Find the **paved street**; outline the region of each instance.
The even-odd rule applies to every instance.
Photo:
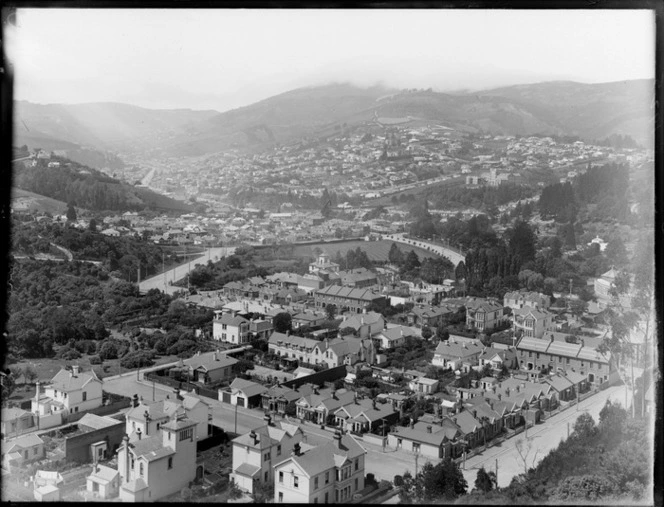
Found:
[[[223,257],[234,254],[235,247],[217,247],[206,250],[204,254],[179,265],[172,269],[143,281],[139,285],[140,291],[144,293],[154,288],[158,289],[163,292],[171,294],[183,288],[169,285],[169,282],[175,282],[183,278],[198,264],[205,264],[209,260],[216,261]]]
[[[528,467],[534,466],[567,436],[568,423],[571,432],[577,417],[583,412],[588,412],[598,423],[599,413],[608,398],[625,406],[625,392],[628,396],[627,401],[631,403],[631,392],[623,386],[614,386],[598,393],[581,402],[577,408],[573,407],[549,417],[545,422],[528,430],[528,437],[531,447],[527,457]],[[491,471],[495,471],[495,464],[498,459],[498,483],[500,487],[508,486],[513,477],[523,472],[523,463],[515,447],[515,441],[524,438],[523,433],[468,459],[465,466],[464,475],[469,485],[469,490],[472,490],[478,468],[482,466]],[[366,473],[373,473],[378,480],[393,480],[395,475],[402,475],[407,470],[414,474],[416,466],[415,454],[387,447],[384,451],[381,447],[360,440],[361,445],[368,451],[366,459]],[[264,424],[262,411],[233,406],[214,400],[206,398],[213,408],[213,424],[229,432],[245,433]],[[104,380],[104,391],[131,396],[135,393],[149,401],[165,399],[167,395],[174,398],[173,389],[163,385],[142,380],[138,381],[136,371],[114,378]],[[307,442],[315,445],[324,443],[332,440],[333,433],[311,424],[302,425],[305,432]],[[420,456],[417,463],[418,471],[428,460],[437,464],[438,460]]]
[[[625,396],[626,390],[628,395],[628,403],[631,403],[631,391],[624,386],[614,386],[598,393],[581,402],[578,407],[572,407],[549,418],[542,424],[528,430],[528,437],[531,441],[531,449],[527,458],[529,468],[535,466],[567,436],[568,422],[570,434],[577,417],[584,412],[589,413],[598,424],[599,414],[607,399],[625,406]],[[478,469],[483,465],[487,471],[495,471],[496,458],[498,462],[498,487],[505,487],[509,485],[513,477],[524,472],[524,465],[515,447],[515,442],[519,439],[525,438],[523,434],[519,435],[502,443],[502,445],[493,447],[481,454],[467,460],[464,475],[469,485],[469,489],[472,489]]]

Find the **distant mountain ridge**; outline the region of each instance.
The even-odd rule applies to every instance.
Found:
[[[22,101],[16,103],[15,115],[16,145],[22,145],[24,139],[39,137],[102,149],[170,156],[196,156],[232,148],[258,147],[287,142],[303,136],[314,137],[333,133],[333,127],[344,124],[353,125],[381,118],[405,118],[439,122],[457,129],[508,135],[552,134],[559,135],[576,135],[587,140],[601,139],[613,134],[629,135],[644,146],[652,146],[654,126],[654,80],[635,80],[611,83],[589,84],[561,81],[503,87],[482,91],[449,94],[427,91],[397,90],[380,86],[362,88],[346,83],[300,88],[231,111],[154,110],[116,103],[101,103],[70,105],[40,105]]]

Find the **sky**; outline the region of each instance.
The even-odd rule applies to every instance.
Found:
[[[14,67],[15,99],[42,103],[123,102],[150,108],[178,108],[228,110],[246,105],[300,87],[347,81],[362,86],[381,85],[399,88],[432,88],[436,91],[479,90],[501,86],[559,80],[593,83],[655,77],[655,33],[653,12],[645,10],[346,10],[257,10],[235,9],[206,10],[130,9],[23,9],[16,11],[16,26],[5,30],[7,56]]]

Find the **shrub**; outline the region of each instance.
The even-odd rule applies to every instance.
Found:
[[[104,341],[102,345],[99,350],[98,354],[101,360],[116,359],[119,357],[118,351],[118,347],[116,343],[112,341]]]
[[[89,358],[89,361],[91,365],[98,365],[103,363],[103,360],[97,355]]]
[[[139,351],[126,354],[122,359],[120,364],[124,368],[130,369],[137,368],[152,366],[154,364],[153,355],[152,351]]]
[[[61,349],[61,350],[58,355],[60,359],[67,360],[71,360],[78,359],[82,356],[80,352],[74,348],[67,348],[69,347]]]

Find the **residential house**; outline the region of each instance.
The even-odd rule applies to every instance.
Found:
[[[417,337],[416,331],[411,328],[406,326],[396,326],[394,327],[385,329],[372,336],[373,341],[377,348],[384,350],[392,350],[405,344],[407,337]]]
[[[10,472],[17,468],[33,462],[41,460],[46,457],[46,452],[43,440],[35,434],[27,434],[10,440],[2,440],[1,444],[1,458],[2,468]]]
[[[274,466],[275,482],[275,503],[349,503],[356,493],[364,489],[365,465],[366,450],[350,435],[336,432],[333,442],[315,447],[306,446],[302,451],[299,444],[295,446],[293,455]]]
[[[430,395],[438,391],[439,385],[439,381],[436,379],[430,379],[423,376],[412,380],[408,383],[408,388],[414,392],[419,396]]]
[[[234,439],[232,451],[233,455],[231,479],[240,489],[249,493],[254,493],[256,487],[275,482],[273,473],[274,465],[287,457],[296,445],[302,441],[304,433],[299,426],[283,421],[272,422],[271,416],[266,415],[264,425]]]
[[[484,347],[479,340],[470,343],[465,341],[460,343],[451,338],[446,341],[440,341],[435,351],[432,361],[432,365],[448,369],[468,371],[479,364],[479,356],[483,353]]]
[[[35,414],[19,408],[2,408],[0,418],[2,438],[8,438],[33,431],[37,429],[35,418]]]
[[[617,277],[618,273],[613,267],[610,270],[604,273],[598,278],[595,279],[594,284],[594,292],[597,297],[600,301],[605,303],[612,298],[610,292],[614,286],[616,275]]]
[[[341,279],[341,285],[343,286],[357,288],[364,288],[373,286],[378,284],[378,279],[376,273],[366,268],[359,268],[351,270],[345,271],[340,271],[339,275]]]
[[[374,431],[382,424],[393,424],[398,420],[399,414],[393,407],[391,403],[380,403],[373,399],[361,399],[355,398],[352,403],[346,404],[337,409],[334,413],[335,424],[343,431],[352,431],[356,433],[362,433]]]
[[[68,414],[82,412],[100,407],[102,403],[102,383],[93,370],[86,372],[80,372],[78,366],[74,365],[71,370],[61,369],[45,387],[44,395],[40,394],[38,382],[36,396],[32,403],[31,411],[41,416],[45,416],[57,412]]]
[[[456,311],[446,306],[434,306],[422,304],[419,304],[414,306],[406,316],[408,324],[420,328],[425,326],[430,327],[438,327],[446,324],[448,320]]]
[[[525,306],[529,306],[538,309],[548,309],[551,305],[551,300],[550,296],[536,292],[524,290],[507,292],[504,297],[503,306],[513,309],[522,308]]]
[[[120,476],[118,470],[102,465],[95,463],[91,474],[86,478],[86,490],[94,495],[94,498],[108,500],[119,496],[120,480]]]
[[[309,273],[317,273],[322,270],[329,271],[337,273],[339,272],[339,264],[330,261],[330,256],[324,252],[320,254],[315,262],[309,264]]]
[[[234,316],[228,313],[223,313],[220,311],[215,311],[215,317],[213,321],[213,339],[234,344],[243,344],[250,341],[250,321],[238,315]]]
[[[449,418],[438,419],[438,424],[429,424],[417,423],[417,427],[412,421],[409,427],[397,426],[388,436],[388,445],[398,450],[407,451],[424,456],[437,459],[450,457],[455,459],[463,453],[462,433],[457,424]]]
[[[503,306],[496,302],[480,299],[471,300],[466,303],[466,326],[474,328],[482,332],[491,331],[503,323]]]
[[[227,389],[219,389],[219,401],[223,401],[231,404],[249,408],[257,407],[262,405],[262,395],[269,389],[261,384],[237,377],[233,381]]]
[[[373,305],[387,303],[387,299],[385,295],[381,294],[375,289],[360,289],[331,285],[314,292],[314,300],[317,308],[324,308],[330,304],[334,304],[341,312],[345,309],[358,314],[369,310]]]
[[[579,373],[595,388],[605,384],[610,385],[618,381],[619,377],[616,365],[609,352],[601,353],[592,347],[585,346],[581,343],[569,343],[565,341],[536,339],[538,338],[523,337],[517,345],[518,358],[521,369],[527,371],[540,371],[545,370],[555,372],[560,371],[565,373],[569,370]]]
[[[516,336],[521,336],[540,338],[543,336],[545,331],[550,331],[554,329],[553,315],[545,310],[539,310],[530,306],[524,306],[521,308],[514,308],[511,318],[514,332]]]
[[[211,433],[212,407],[201,397],[194,393],[185,392],[176,395],[175,399],[168,398],[164,400],[153,402],[147,402],[135,395],[132,401],[132,407],[125,413],[126,433],[131,436],[140,430],[143,436],[149,437],[157,433],[163,424],[175,417],[184,416],[197,423],[197,440],[203,440],[209,437]]]
[[[371,337],[384,330],[385,326],[385,322],[384,318],[380,313],[374,312],[369,312],[358,315],[353,315],[344,319],[339,325],[339,329],[350,328],[354,329],[355,335],[361,338]]]
[[[310,385],[306,384],[299,387],[291,388],[280,386],[273,386],[261,395],[262,399],[262,406],[263,410],[283,415],[290,411],[294,416],[296,412],[296,403],[302,396],[306,396],[314,393],[314,388]]]
[[[518,362],[516,358],[516,350],[509,348],[496,348],[491,346],[485,348],[479,358],[479,366],[483,368],[483,367],[489,364],[494,371],[500,371],[504,367],[508,369],[517,368],[518,366]]]
[[[160,431],[153,435],[143,437],[138,430],[132,441],[126,435],[121,446],[118,450],[118,471],[120,475],[120,499],[124,502],[138,502],[155,501],[177,493],[190,485],[198,475],[202,476],[202,467],[197,467],[196,458],[196,429],[197,423],[183,416],[176,416],[160,426]]]
[[[333,415],[336,410],[341,407],[349,404],[354,403],[356,395],[353,391],[349,391],[345,389],[336,390],[335,388],[327,389],[320,389],[314,388],[313,392],[300,398],[296,403],[296,416],[302,420],[315,422],[317,424],[328,424],[328,418]]]
[[[305,326],[310,327],[315,327],[326,321],[328,317],[323,313],[319,313],[309,312],[305,311],[297,313],[292,316],[292,329],[298,329]]]
[[[203,383],[207,384],[224,380],[229,380],[233,375],[233,366],[238,362],[236,359],[229,357],[217,350],[212,352],[200,354],[200,351],[195,355],[190,358],[180,361],[179,365],[183,366],[188,370],[191,381]]]

